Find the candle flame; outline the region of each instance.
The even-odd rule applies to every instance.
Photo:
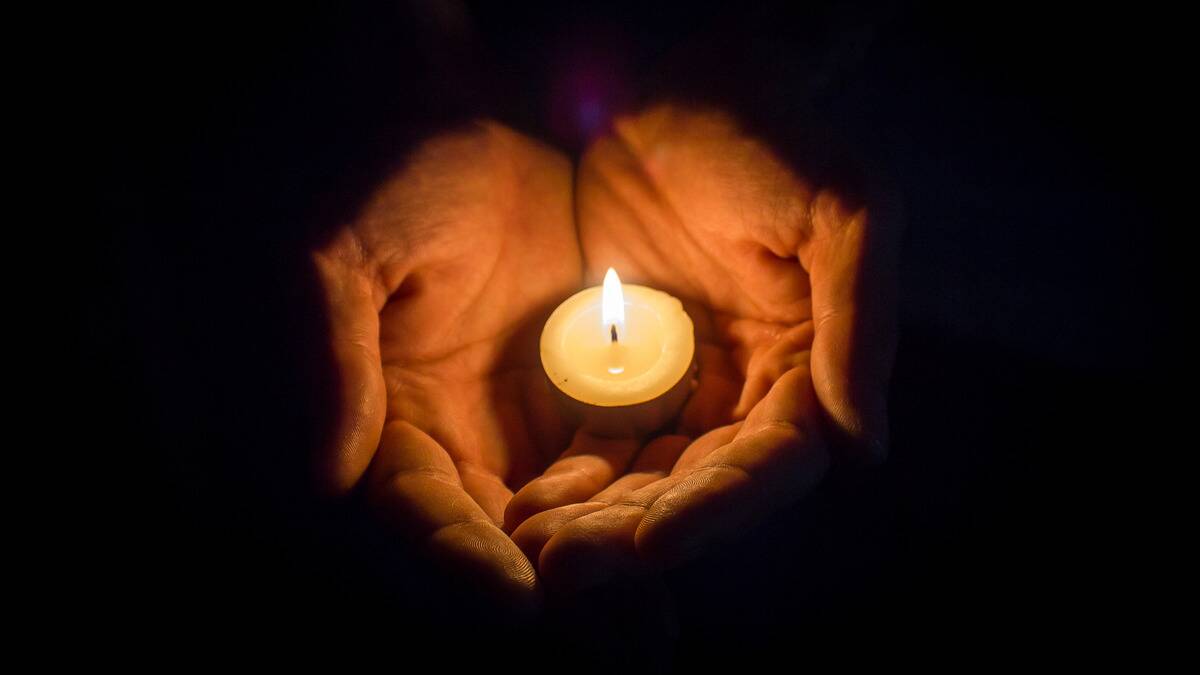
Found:
[[[623,326],[625,318],[623,293],[620,280],[615,270],[610,267],[607,271],[603,282],[602,303],[602,319],[604,328],[615,326]]]

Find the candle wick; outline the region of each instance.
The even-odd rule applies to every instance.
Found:
[[[615,324],[611,324],[610,327],[611,343],[618,343],[618,337],[617,330]]]

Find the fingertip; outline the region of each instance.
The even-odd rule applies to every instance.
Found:
[[[539,477],[522,487],[509,501],[505,508],[503,518],[503,531],[511,535],[524,523],[535,515],[549,510],[558,505],[556,501],[557,496],[552,490],[553,484],[544,477]]]
[[[502,530],[511,536],[522,524],[539,511],[533,497],[534,491],[530,488],[541,479],[535,479],[515,493],[504,509]]]
[[[354,490],[362,480],[381,442],[384,429],[384,399],[382,377],[376,384],[381,391],[376,392],[366,391],[374,387],[369,380],[363,391],[356,397],[344,397],[337,419],[333,421],[333,426],[324,431],[324,437],[310,459],[312,485],[321,497],[334,498],[345,496]]]
[[[539,557],[538,567],[547,585],[552,591],[562,594],[574,594],[599,585],[620,574],[635,575],[645,571],[647,566],[639,559],[633,540],[636,528],[645,512],[642,508],[630,505],[614,505],[575,519],[566,525],[547,542]]]
[[[674,567],[698,555],[703,549],[702,543],[687,525],[688,516],[680,513],[682,504],[692,498],[677,488],[663,495],[647,512],[635,531],[633,539],[638,556],[649,565],[663,569]]]
[[[525,520],[536,514],[561,506],[586,502],[602,490],[627,469],[634,456],[642,446],[638,440],[605,438],[578,431],[565,453],[541,475],[523,486],[508,503],[504,514],[505,531],[512,532]]]
[[[889,453],[889,423],[886,398],[873,394],[859,398],[867,402],[858,406],[848,400],[840,409],[826,410],[832,427],[835,444],[841,446],[845,451],[837,454],[860,466],[868,467],[880,465],[885,462]]]
[[[576,475],[564,473],[563,474],[544,476],[534,479],[515,494],[506,506],[504,516],[504,532],[513,533],[520,525],[533,516],[562,506],[583,502],[593,496],[597,490],[596,486],[586,481],[580,481]]]
[[[600,552],[594,542],[582,535],[580,529],[567,527],[561,531],[546,544],[539,558],[538,566],[542,571],[547,586],[554,593],[564,595],[573,595],[600,584],[610,576],[599,556]]]
[[[538,561],[545,546],[561,529],[575,519],[607,507],[605,503],[596,502],[592,503],[577,504],[560,507],[536,514],[528,518],[512,531],[511,538],[530,561]]]
[[[889,449],[889,421],[887,387],[878,377],[852,377],[843,355],[829,352],[824,339],[814,353],[812,373],[814,387],[824,420],[823,428],[833,445],[841,451],[836,455],[855,464],[871,466],[880,464],[886,460]]]
[[[639,557],[656,566],[663,568],[673,567],[697,557],[716,540],[737,532],[753,520],[753,514],[767,496],[755,487],[746,471],[730,465],[716,465],[699,468],[653,503],[637,527],[633,540]]]
[[[540,612],[544,602],[544,591],[534,566],[512,540],[491,523],[484,521],[466,521],[441,528],[430,536],[427,547],[433,558],[496,607],[513,616],[532,617]]]
[[[351,493],[358,485],[362,478],[364,472],[355,466],[348,466],[343,462],[331,460],[313,462],[313,471],[310,477],[313,490],[319,498],[326,500],[334,500],[342,498]]]

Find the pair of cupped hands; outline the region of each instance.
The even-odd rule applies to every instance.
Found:
[[[834,461],[879,462],[887,452],[886,390],[894,353],[892,226],[830,186],[816,185],[725,111],[661,104],[621,118],[587,148],[576,166],[559,151],[493,121],[480,121],[427,139],[314,257],[329,316],[330,349],[339,384],[336,430],[315,466],[324,488],[337,495],[360,489],[381,519],[504,606],[539,607],[545,590],[569,594],[623,575],[640,575],[681,563],[806,494]],[[546,317],[564,298],[599,281],[610,266],[627,282],[655,287],[681,299],[695,326],[698,384],[672,426],[644,439],[599,438],[577,429],[559,407],[539,361],[539,335]]]

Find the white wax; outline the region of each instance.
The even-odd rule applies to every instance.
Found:
[[[589,288],[575,294],[559,305],[546,322],[541,338],[541,361],[550,381],[569,397],[590,405],[608,407],[637,405],[662,396],[673,389],[688,372],[693,362],[694,346],[693,324],[679,300],[664,292],[638,285],[622,285],[624,313],[616,341],[612,340],[612,326],[604,323],[601,286]]]

